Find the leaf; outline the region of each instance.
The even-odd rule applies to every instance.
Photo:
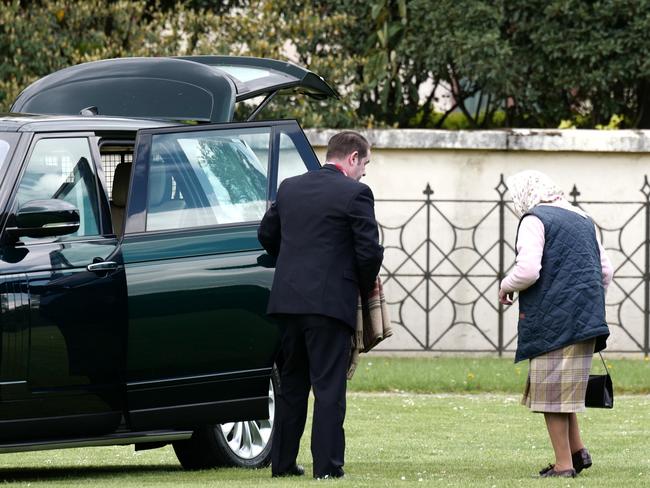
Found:
[[[407,12],[406,0],[398,0],[398,7],[399,15],[404,23],[406,22]]]
[[[384,30],[381,29],[376,32],[376,33],[380,46],[382,46],[382,47],[386,45],[386,36]]]

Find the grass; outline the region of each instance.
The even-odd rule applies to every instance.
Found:
[[[434,358],[392,357],[368,355],[363,355],[349,387],[351,391],[370,391],[434,393],[493,392],[519,393],[523,391],[527,375],[527,360],[513,365],[512,359],[497,358],[441,357]],[[625,393],[645,394],[650,392],[650,361],[642,359],[623,359],[613,360],[607,359],[616,394]],[[597,374],[604,373],[604,369],[598,356],[595,356],[592,371]]]
[[[531,413],[518,404],[519,396],[504,394],[447,394],[437,395],[415,394],[351,393],[348,398],[346,480],[331,482],[336,486],[366,487],[419,486],[463,487],[575,486],[602,487],[644,485],[650,476],[650,451],[646,448],[650,433],[650,396],[626,396],[617,398],[616,408],[612,410],[590,410],[580,416],[585,439],[594,459],[594,466],[574,480],[542,480],[534,478],[535,473],[551,460],[552,456],[542,417]],[[310,479],[270,479],[270,470],[219,469],[200,472],[181,471],[170,447],[137,453],[128,447],[107,447],[3,455],[0,480],[19,484],[76,487],[100,486],[105,487],[241,487],[254,486],[287,487],[324,484]],[[298,460],[311,472],[308,439],[305,435]]]
[[[419,486],[462,487],[598,487],[647,485],[650,478],[650,451],[646,448],[650,434],[650,394],[621,395],[622,391],[647,393],[650,389],[650,364],[642,360],[610,360],[617,395],[614,410],[590,409],[580,417],[584,438],[594,458],[594,466],[574,480],[541,480],[534,477],[537,471],[552,461],[552,452],[541,415],[531,413],[518,403],[526,374],[525,364],[513,365],[511,360],[484,358],[402,358],[369,356],[362,359],[348,394],[346,480],[319,483],[310,479],[270,479],[270,470],[219,469],[199,472],[186,472],[181,469],[170,446],[148,451],[135,452],[132,447],[109,447],[7,454],[1,456],[0,480],[21,486],[110,487],[246,487],[250,486],[293,487],[330,483],[334,486],[369,487]],[[308,424],[298,460],[311,473]]]

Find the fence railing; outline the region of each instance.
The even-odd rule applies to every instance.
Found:
[[[498,198],[491,200],[467,199],[438,199],[428,183],[423,191],[424,198],[376,200],[376,208],[385,255],[382,276],[396,336],[379,348],[388,351],[491,352],[499,353],[513,352],[516,346],[517,306],[504,307],[497,300],[498,285],[514,263],[514,241],[518,222],[511,202],[506,199],[506,186],[502,175],[494,190]],[[571,202],[589,213],[597,226],[602,242],[614,266],[615,274],[606,296],[607,317],[611,333],[607,348],[613,352],[650,354],[650,184],[646,176],[640,191],[644,198],[634,201],[582,201],[576,185],[568,196]]]

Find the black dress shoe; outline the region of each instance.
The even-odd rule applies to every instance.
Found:
[[[344,473],[343,469],[339,467],[339,468],[330,473],[325,473],[317,475],[315,473],[314,478],[317,479],[337,479],[342,478],[344,477]]]
[[[586,469],[592,466],[592,460],[590,454],[586,448],[583,448],[572,454],[572,460],[574,468],[576,473],[580,473],[584,469]]]
[[[294,466],[287,470],[282,472],[277,472],[272,473],[272,477],[280,477],[299,476],[303,476],[305,473],[303,466],[295,464],[294,465]]]

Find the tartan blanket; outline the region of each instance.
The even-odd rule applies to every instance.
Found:
[[[383,340],[393,335],[392,329],[382,283],[378,276],[374,287],[365,300],[359,296],[357,312],[357,320],[356,331],[352,338],[352,347],[350,361],[347,376],[348,380],[352,378],[358,364],[360,353],[366,353]]]

